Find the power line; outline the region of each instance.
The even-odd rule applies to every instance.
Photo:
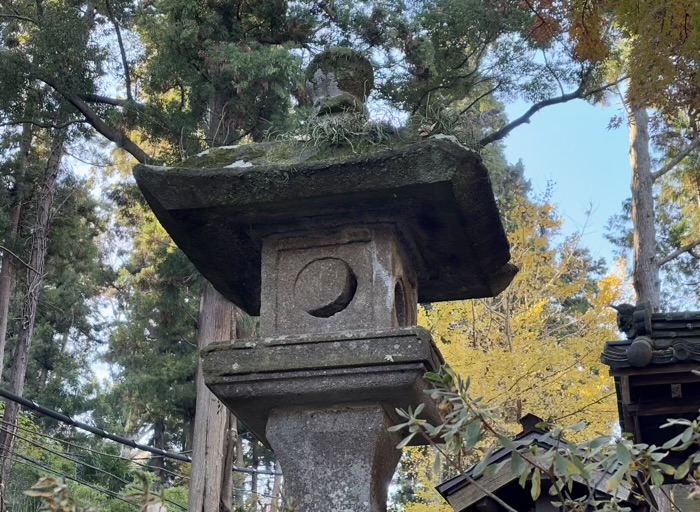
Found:
[[[79,460],[75,459],[68,455],[54,450],[18,434],[10,431],[4,428],[0,428],[0,430],[40,449],[52,454],[70,461],[84,466],[104,474],[111,477],[125,485],[129,484],[130,482],[110,472]]]
[[[79,429],[86,431],[103,438],[108,439],[123,445],[154,454],[154,458],[162,457],[192,463],[191,458],[183,453],[170,452],[162,449],[141,444],[127,438],[106,432],[102,429],[81,422],[61,413],[40,405],[33,401],[20,396],[0,387],[0,396],[17,403],[38,413]],[[232,471],[237,472],[274,476],[281,475],[281,473],[269,470],[260,470],[256,468],[244,468],[233,466]],[[8,425],[12,428],[18,428],[14,425]]]
[[[138,505],[126,499],[120,495],[114,492],[89,483],[80,479],[59,471],[32,458],[15,452],[6,452],[4,457],[10,458],[17,462],[25,461],[24,464],[35,466],[58,476],[86,486],[110,497],[124,502],[138,509]]]
[[[19,439],[47,452],[70,461],[76,464],[80,464],[86,467],[90,468],[115,479],[125,485],[132,483],[108,471],[86,463],[77,459],[75,459],[64,453],[58,452],[41,444],[19,435],[19,434],[10,432],[10,431],[4,428],[0,428],[0,430],[14,436]],[[183,506],[176,502],[162,496],[163,501],[181,508],[185,510]],[[23,457],[20,453],[15,453],[16,456]],[[87,484],[87,482],[80,482]]]
[[[15,428],[29,433],[38,436],[75,448],[83,450],[101,456],[122,460],[143,468],[160,470],[175,477],[189,480],[191,477],[157,466],[149,465],[130,458],[97,450],[81,445],[62,439],[45,434],[20,425],[15,426]],[[0,424],[12,427],[13,425],[9,422],[0,419]]]
[[[186,462],[191,462],[191,458],[185,455],[179,453],[169,452],[160,448],[143,445],[132,440],[124,437],[108,433],[102,429],[86,424],[56,411],[49,409],[38,404],[33,401],[20,396],[0,387],[0,396],[20,404],[25,407],[33,410],[42,415],[47,416],[79,429],[87,431],[97,436],[111,440],[124,445],[161,456]]]

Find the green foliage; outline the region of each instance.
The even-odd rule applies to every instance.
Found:
[[[55,512],[98,512],[93,508],[87,509],[79,505],[70,494],[68,486],[63,480],[50,478],[42,478],[28,490],[25,494],[32,497],[41,498],[43,506],[40,510]]]
[[[508,433],[498,428],[499,409],[491,406],[471,393],[471,379],[462,379],[448,365],[438,372],[425,374],[433,389],[427,392],[438,404],[444,422],[434,425],[419,416],[424,406],[396,412],[406,421],[388,429],[392,431],[407,431],[407,435],[398,446],[403,446],[416,436],[423,436],[453,465],[453,469],[471,481],[483,474],[491,475],[503,470],[507,464],[523,488],[528,488],[534,501],[544,492],[548,492],[554,505],[569,511],[599,510],[603,511],[632,510],[615,494],[622,486],[638,494],[641,490],[638,485],[660,487],[669,476],[679,481],[686,481],[693,487],[689,496],[700,500],[700,418],[693,421],[670,419],[663,427],[680,427],[681,432],[660,447],[633,443],[630,439],[601,436],[578,443],[570,440],[587,426],[584,422],[565,427],[545,423],[539,426],[547,429],[547,446],[533,443],[532,439],[511,440]],[[461,463],[485,444],[490,446],[479,462],[467,472]],[[677,468],[664,462],[670,451],[686,452],[691,454]],[[502,447],[510,451],[510,457],[493,464],[489,462],[489,456]],[[490,495],[508,510],[514,510],[511,506]],[[595,490],[601,487],[610,494],[604,497]],[[648,495],[637,494],[635,498],[644,502]]]
[[[667,118],[674,118],[680,110],[696,117],[700,108],[700,98],[697,93],[700,88],[700,75],[698,71],[700,48],[700,33],[697,28],[700,17],[700,6],[694,0],[674,0],[661,3],[648,0],[640,2],[625,0],[609,3],[620,30],[629,39],[627,65],[631,77],[629,93],[630,101],[634,104],[653,106],[661,111]]]
[[[451,134],[468,147],[477,147],[483,138],[506,124],[500,102],[519,97],[533,102],[561,94],[564,88],[600,84],[609,68],[607,38],[616,31],[599,30],[608,22],[599,2],[560,1],[400,0],[322,2],[165,0],[141,3],[19,2],[10,0],[1,9],[19,17],[0,18],[0,121],[15,123],[28,118],[40,124],[80,118],[54,89],[86,100],[95,116],[120,134],[127,134],[160,160],[176,161],[209,145],[263,139],[267,133],[297,132],[313,150],[329,148],[339,156],[390,145],[393,136],[403,136],[394,126],[359,123],[293,126],[295,119],[306,119],[302,66],[318,50],[336,44],[359,49],[376,61],[378,90],[373,97],[408,111],[412,138]],[[59,190],[46,277],[35,334],[28,393],[43,403],[71,414],[90,412],[97,425],[136,436],[152,429],[157,445],[182,449],[189,447],[194,409],[195,330],[201,282],[191,265],[154,220],[133,184],[120,183],[110,192],[110,204],[98,204],[90,194],[96,184],[65,177]],[[543,338],[556,347],[557,361],[528,377],[536,390],[542,375],[551,375],[584,357],[585,341],[576,344],[576,324],[596,327],[596,343],[606,335],[604,314],[594,315],[595,306],[616,291],[616,283],[595,284],[600,268],[572,239],[554,248],[557,221],[548,204],[534,205],[520,199],[527,191],[522,166],[506,164],[499,147],[492,145],[483,150],[501,208],[519,256],[534,272],[522,274],[508,300],[516,306],[479,302],[480,319],[489,308],[512,316],[526,359],[515,349],[505,359],[517,367],[543,360]],[[27,176],[19,183],[16,153],[20,132],[7,128],[0,139],[0,235],[4,239],[9,221],[7,211],[21,185],[32,199],[46,159],[46,130],[37,128]],[[447,305],[428,314],[455,358],[485,361],[488,348],[499,358],[509,334],[470,353],[458,342],[490,340],[491,326],[468,322],[466,313]],[[103,355],[115,384],[110,390],[99,389],[88,367],[97,344],[108,341]],[[597,400],[605,384],[594,364],[586,367],[586,378],[597,387],[580,401]],[[697,224],[687,220],[668,230],[668,239],[683,244]],[[84,461],[124,477],[124,468],[113,459],[92,455]],[[82,465],[79,478],[117,489],[117,483]],[[127,38],[127,74],[118,52],[113,21]],[[495,368],[496,393],[513,385],[505,371]],[[112,253],[115,270],[102,264],[99,242]],[[16,250],[25,257],[28,211]],[[83,125],[70,127],[71,141],[91,133]],[[104,103],[93,95],[114,88],[118,97]],[[554,410],[554,394],[543,393],[542,409]],[[681,208],[672,208],[668,216],[678,220],[690,219]],[[116,318],[106,321],[99,316],[111,305]],[[92,491],[76,486],[74,496],[88,496]],[[252,461],[263,456],[250,449],[245,455]],[[67,469],[66,462],[56,459],[51,467]],[[566,385],[561,393],[573,395],[575,387]],[[620,2],[627,12],[632,2]],[[632,25],[620,17],[631,34]]]
[[[103,342],[104,323],[95,319],[94,312],[105,289],[114,278],[113,271],[102,262],[101,240],[108,228],[99,202],[92,197],[89,183],[68,174],[61,182],[57,194],[57,208],[50,228],[46,272],[35,328],[29,372],[34,377],[28,381],[27,394],[48,407],[59,409],[67,415],[79,414],[89,408],[88,399],[94,388],[90,367],[97,346]]]
[[[143,125],[154,139],[168,139],[177,146],[185,142],[185,153],[198,149],[199,129],[211,108],[220,110],[220,118],[209,118],[208,144],[227,145],[250,133],[257,137],[273,125],[283,122],[290,107],[290,91],[298,88],[301,78],[301,63],[289,50],[294,35],[288,31],[291,25],[305,26],[305,22],[287,18],[286,2],[246,2],[223,4],[206,0],[161,0],[154,5],[160,15],[155,17],[148,10],[138,17],[138,27],[146,52],[146,92],[168,120],[164,127],[151,122]],[[280,44],[287,42],[287,46],[266,43],[268,38],[278,39]]]
[[[134,505],[138,505],[139,510],[146,512],[166,512],[165,504],[175,505],[175,510],[187,510],[187,491],[183,488],[173,488],[161,493],[153,493],[151,489],[151,478],[144,473],[134,472],[135,481],[125,489],[124,499],[120,500],[105,498],[104,494],[97,493],[88,487],[71,485],[60,478],[42,477],[28,490],[23,494],[41,500],[41,506],[40,511],[61,512],[130,512],[134,510]]]
[[[119,321],[112,325],[105,361],[112,363],[112,375],[116,383],[110,392],[114,397],[102,402],[101,410],[127,432],[136,433],[146,425],[157,427],[154,435],[164,437],[154,440],[160,448],[180,446],[183,450],[190,446],[194,416],[195,394],[194,380],[197,355],[195,333],[201,286],[201,279],[183,253],[178,250],[148,208],[133,184],[114,189],[111,195],[112,200],[119,205],[118,222],[121,227],[119,235],[133,244],[125,265],[120,271],[116,284]]]

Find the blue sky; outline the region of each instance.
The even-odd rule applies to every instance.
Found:
[[[507,159],[512,162],[522,159],[526,170],[526,176],[532,183],[533,193],[543,193],[550,181],[553,185],[553,201],[564,221],[564,234],[585,229],[583,244],[590,249],[593,257],[604,256],[609,265],[613,264],[612,247],[604,238],[605,226],[611,216],[620,212],[622,202],[630,196],[631,173],[629,159],[629,135],[625,124],[616,129],[608,130],[608,123],[613,116],[621,113],[619,105],[593,106],[581,100],[576,100],[565,104],[552,106],[542,110],[533,117],[530,122],[515,129],[505,141]],[[509,118],[514,119],[526,111],[529,105],[523,102],[516,102],[505,108]],[[592,204],[592,213],[586,225],[586,213]]]

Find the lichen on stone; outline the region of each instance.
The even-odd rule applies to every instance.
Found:
[[[225,166],[225,168],[245,168],[252,167],[254,164],[251,162],[246,161],[241,159],[235,161],[230,164]]]
[[[322,52],[313,59],[306,70],[306,79],[312,88],[317,85],[322,85],[318,82],[331,79],[335,81],[339,90],[349,93],[362,101],[368,96],[374,86],[374,72],[371,64],[363,55],[349,48],[337,47]]]

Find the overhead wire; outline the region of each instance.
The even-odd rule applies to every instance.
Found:
[[[143,463],[132,458],[100,451],[59,438],[42,433],[32,429],[31,429],[18,425],[15,428],[22,431],[58,442],[67,446],[83,450],[98,455],[122,460],[143,468],[150,469],[156,469],[164,472],[178,478],[186,479],[190,479],[189,476],[164,468]],[[0,419],[0,425],[13,426],[12,424]]]
[[[65,479],[70,480],[85,486],[110,497],[126,503],[138,509],[138,505],[115,492],[95,485],[78,478],[57,470],[25,455],[14,452],[9,452],[2,450],[5,452],[4,457],[12,459],[16,462],[20,462],[24,461],[25,464],[36,467]]]
[[[54,419],[68,425],[120,444],[153,454],[152,458],[166,458],[191,463],[191,458],[184,453],[191,453],[191,450],[176,453],[145,445],[124,437],[109,433],[99,428],[81,422],[61,413],[42,406],[33,401],[15,394],[0,387],[0,396],[13,401],[40,414]],[[126,457],[99,451],[29,429],[0,420],[0,424],[59,442],[92,453],[124,460],[141,467],[155,469],[183,479],[190,479],[188,477],[161,467],[144,464]],[[51,449],[5,428],[0,429],[36,447],[47,451],[55,455],[92,469],[112,477],[125,484],[130,483],[120,477],[100,468]],[[63,477],[72,480],[119,499],[126,501],[113,492],[93,485],[55,470],[21,454],[14,454],[46,470]],[[233,466],[231,471],[251,474],[279,476],[280,472]],[[181,504],[163,497],[164,501],[186,510]],[[253,493],[253,490],[237,489],[240,491]],[[260,496],[273,498],[272,496],[256,493]]]
[[[129,484],[130,482],[110,472],[79,460],[80,459],[75,459],[69,455],[59,452],[27,438],[4,428],[0,428],[0,430],[21,440],[33,446],[59,457],[84,466],[111,477],[124,484]]]
[[[92,426],[74,419],[61,413],[42,406],[30,400],[2,388],[0,388],[0,396],[18,403],[41,414],[52,418],[79,429],[87,431],[99,437],[106,438],[124,445],[158,455],[186,462],[191,462],[191,458],[185,455],[179,453],[171,452],[155,447],[144,445],[124,437],[109,433],[100,428]]]
[[[70,461],[76,464],[79,464],[92,469],[113,478],[123,484],[126,485],[130,484],[131,482],[103,469],[73,458],[66,454],[58,452],[41,444],[12,432],[4,428],[0,428],[0,430],[21,440],[30,444],[35,447],[62,458]],[[167,503],[174,505],[184,510],[187,510],[182,505],[163,496],[162,500]],[[87,482],[81,481],[74,478],[73,479],[83,484],[89,485]],[[14,455],[18,457],[24,457],[23,455],[15,452]],[[44,469],[50,468],[50,466],[44,466]]]
[[[40,405],[33,401],[15,394],[5,389],[0,388],[0,396],[12,401],[16,402],[25,407],[35,411],[42,415],[55,419],[70,426],[86,431],[98,436],[118,443],[124,445],[154,454],[153,458],[163,457],[190,463],[192,462],[191,458],[184,454],[192,451],[190,450],[178,453],[167,451],[159,448],[141,444],[124,437],[109,433],[100,428],[95,427],[79,421],[61,413]],[[255,474],[276,476],[282,474],[271,470],[263,470],[233,466],[232,470],[236,472],[241,472],[249,474]]]

